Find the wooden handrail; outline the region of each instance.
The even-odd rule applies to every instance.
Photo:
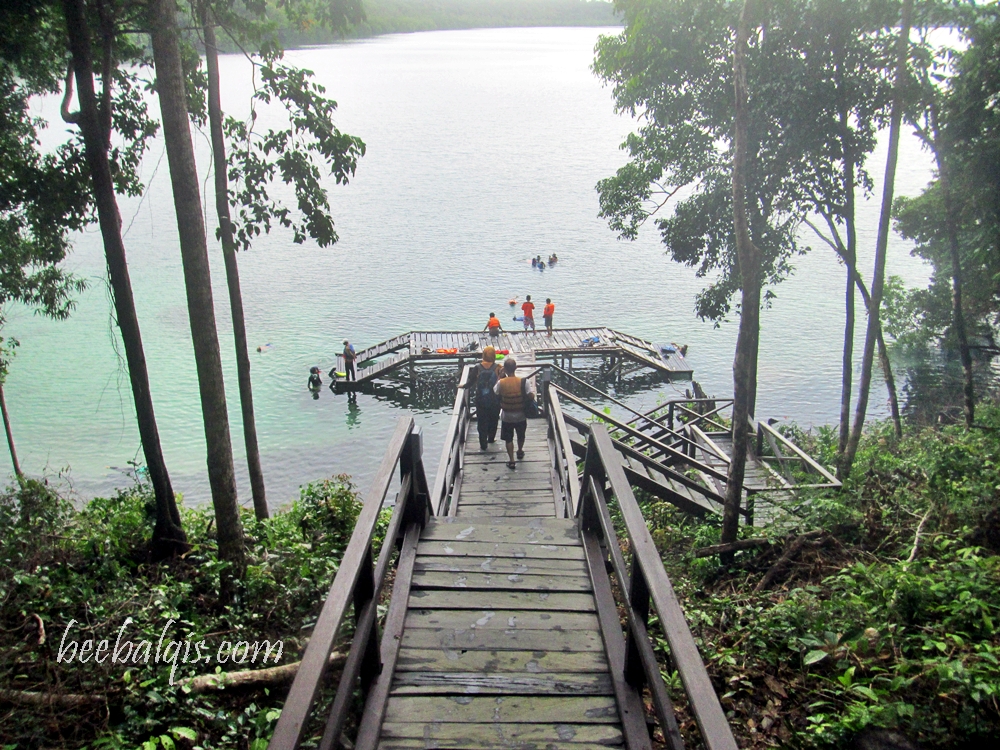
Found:
[[[559,394],[578,406],[595,415],[600,419],[613,425],[619,430],[642,442],[646,443],[678,461],[689,465],[697,470],[701,471],[722,481],[727,481],[728,478],[726,474],[698,461],[672,446],[657,439],[653,438],[609,415],[605,414],[579,398],[558,387],[553,385]],[[682,439],[687,443],[695,443],[686,436]]]
[[[626,677],[631,677],[633,686],[637,668],[631,654],[641,661],[641,670],[651,685],[661,678],[658,667],[648,664],[648,635],[645,632],[645,615],[651,602],[658,616],[678,673],[707,750],[736,750],[737,744],[639,507],[616,454],[610,435],[602,424],[591,424],[583,486],[586,488],[580,506],[580,526],[593,529],[599,526],[608,536],[605,540],[609,548],[618,544],[609,520],[602,523],[600,504],[601,494],[590,489],[607,481],[618,505],[633,555],[631,574],[625,579],[624,562],[612,553],[613,563],[625,599],[630,622],[635,621],[636,627],[630,627],[629,659],[626,661]],[[673,708],[663,704],[665,694],[658,686],[652,692],[658,716]],[[673,733],[668,719],[662,728],[669,741]],[[639,644],[637,636],[647,639],[647,644]]]
[[[445,502],[454,480],[453,448],[464,439],[464,423],[470,409],[468,391],[473,365],[467,365],[463,370],[458,386],[450,422],[430,498],[432,514],[436,516],[447,512]]]
[[[807,454],[799,447],[771,426],[765,422],[757,422],[758,429],[765,431],[770,434],[777,440],[794,452],[798,457],[828,481],[829,485],[821,485],[819,486],[841,487],[842,483],[831,473]]]
[[[390,557],[402,524],[406,523],[422,525],[428,511],[427,485],[420,456],[420,437],[411,417],[403,417],[399,421],[371,485],[312,634],[269,745],[269,750],[294,750],[301,741],[321,688],[331,653],[348,607],[354,605],[357,627],[338,693],[350,697],[354,681],[361,674],[363,688],[378,672],[377,628],[375,619],[376,607],[388,568]],[[396,465],[400,466],[400,491],[395,510],[376,565],[372,565],[371,544],[378,518],[394,476]],[[339,737],[339,726],[329,730],[334,743]]]
[[[559,401],[557,390],[550,381],[547,396],[548,409],[557,448],[556,454],[557,468],[569,493],[567,511],[569,517],[576,517],[578,510],[581,491],[579,477],[576,467],[576,460],[566,423]]]

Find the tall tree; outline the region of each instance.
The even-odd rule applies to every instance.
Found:
[[[116,184],[109,157],[111,126],[114,120],[112,89],[114,71],[112,13],[104,12],[100,18],[103,45],[102,94],[100,107],[95,93],[90,20],[84,0],[62,0],[73,70],[78,90],[79,112],[71,115],[64,105],[64,114],[79,125],[83,138],[87,165],[104,245],[117,322],[123,341],[142,447],[156,500],[156,521],[153,534],[153,552],[159,557],[187,550],[187,544],[159,440],[141,337],[130,281],[115,190]],[[144,118],[127,133],[137,143],[143,144],[152,133]],[[72,79],[67,76],[65,101],[69,100]],[[126,165],[138,161],[138,155],[134,153],[124,159]],[[120,159],[116,163],[115,175],[121,176]],[[134,103],[144,115],[144,108]]]
[[[205,46],[208,87],[208,110],[214,167],[216,209],[219,223],[219,234],[223,251],[233,326],[244,439],[255,514],[258,520],[267,518],[269,514],[256,430],[250,369],[249,347],[247,339],[234,232],[229,209],[228,168],[226,158],[221,102],[218,54],[212,11],[203,4],[200,10]]]
[[[324,89],[310,81],[310,72],[278,65],[282,55],[281,46],[270,36],[264,16],[252,13],[264,7],[251,7],[248,14],[233,14],[229,2],[211,4],[206,0],[198,8],[205,48],[208,85],[208,111],[211,134],[219,237],[223,250],[233,324],[244,436],[256,517],[265,518],[268,513],[256,431],[245,320],[237,259],[238,244],[248,250],[253,236],[269,229],[273,220],[293,230],[296,243],[311,237],[323,248],[338,241],[326,192],[319,179],[321,166],[326,168],[339,184],[348,182],[366,148],[360,139],[341,133],[332,121],[336,103],[324,97]],[[260,67],[262,84],[252,100],[251,123],[256,120],[256,103],[277,100],[289,113],[290,128],[257,136],[245,122],[223,122],[216,28],[218,22],[242,49],[257,49],[261,61],[251,57],[252,65]],[[365,16],[355,0],[337,0],[317,8],[302,3],[283,6],[290,19],[300,25],[319,24],[342,31]],[[280,173],[283,182],[292,184],[302,218],[297,222],[285,206],[270,198],[267,185]],[[234,194],[229,191],[229,171],[238,179],[242,176],[244,188]],[[226,134],[233,139],[232,160],[227,164]],[[239,222],[233,222],[230,206],[240,209]]]
[[[757,372],[757,352],[759,344],[761,292],[761,254],[750,235],[746,204],[749,121],[747,82],[747,49],[753,25],[754,0],[745,0],[738,23],[734,49],[734,144],[732,178],[733,212],[741,288],[740,323],[733,368],[734,392],[732,437],[733,447],[728,470],[722,532],[722,543],[734,542],[737,537],[747,451],[749,447],[750,421],[753,414],[753,393]]]
[[[221,581],[222,598],[227,600],[234,595],[233,580],[242,578],[245,570],[245,556],[242,521],[239,512],[228,417],[211,282],[204,218],[202,213],[197,171],[189,127],[184,74],[178,36],[177,13],[174,0],[150,0],[152,46],[157,79],[156,83],[169,166],[179,237],[207,449],[207,465],[216,521],[219,556],[230,564]]]
[[[880,326],[881,305],[885,279],[885,266],[894,190],[894,182],[901,124],[905,102],[905,88],[908,83],[908,54],[910,46],[909,38],[913,11],[913,0],[903,0],[901,11],[899,35],[897,39],[893,97],[889,125],[889,138],[874,264],[874,270],[860,377],[855,415],[847,447],[838,466],[838,476],[843,477],[849,475],[860,441],[865,420],[870,389],[874,353]]]

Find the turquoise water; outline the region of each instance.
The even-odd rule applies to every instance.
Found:
[[[362,347],[411,329],[481,329],[490,310],[503,314],[512,295],[554,298],[557,326],[609,325],[652,340],[686,342],[696,377],[710,394],[730,392],[735,322],[716,328],[695,318],[692,301],[704,282],[666,257],[651,226],[633,243],[620,243],[597,216],[596,182],[624,163],[618,145],[635,124],[613,114],[611,96],[588,69],[600,28],[471,30],[398,35],[292,52],[289,59],[313,70],[339,104],[339,126],[367,141],[368,151],[351,186],[329,188],[341,241],[331,249],[295,245],[285,232],[263,238],[239,257],[250,344],[273,343],[272,350],[251,357],[263,468],[273,506],[291,499],[301,483],[338,472],[351,473],[364,487],[400,414],[412,413],[425,431],[426,459],[433,473],[448,420],[451,386],[443,373],[426,379],[422,395],[410,401],[388,389],[350,401],[325,389],[315,401],[305,387],[313,363],[328,369],[344,337]],[[23,342],[6,389],[22,466],[72,486],[81,498],[123,484],[128,461],[141,456],[124,366],[116,351],[99,234],[93,229],[80,235],[68,266],[91,282],[71,320],[56,324],[13,309],[6,332]],[[208,501],[202,428],[173,210],[162,143],[155,143],[142,168],[150,187],[144,199],[121,201],[129,259],[166,461],[176,488],[191,502]],[[811,241],[815,251],[796,260],[797,274],[777,288],[777,298],[763,316],[758,413],[812,425],[833,423],[838,415],[843,270],[823,243]],[[213,245],[213,276],[242,501],[248,502],[230,322],[220,251]],[[231,113],[244,113],[252,90],[247,61],[234,55],[223,59],[223,106]],[[896,194],[916,194],[930,177],[929,159],[909,137],[904,140]],[[914,284],[927,280],[927,268],[898,240],[890,248],[889,270]],[[877,222],[878,200],[863,207],[862,265],[869,268]],[[55,120],[45,142],[65,137],[55,101],[43,101],[37,113]],[[683,384],[662,384],[630,397],[638,404],[683,390]],[[538,274],[529,266],[532,255],[559,254],[558,267]],[[207,138],[194,134],[203,167],[208,165]],[[874,410],[884,412],[883,390],[873,391]],[[871,169],[880,176],[885,158],[880,150]],[[280,115],[269,111],[258,128]]]

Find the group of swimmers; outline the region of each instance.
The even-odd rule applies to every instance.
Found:
[[[532,259],[532,267],[543,271],[546,267],[546,262],[543,260],[541,254]],[[558,261],[558,256],[554,253],[548,258],[548,264],[550,267],[555,265]]]

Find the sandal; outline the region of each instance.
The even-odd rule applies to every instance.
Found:
[[[507,467],[511,469],[515,469],[517,464],[513,461],[508,461],[506,464]]]
[[[524,458],[525,454],[526,453],[522,450],[518,450],[516,453],[517,458],[522,459]]]

